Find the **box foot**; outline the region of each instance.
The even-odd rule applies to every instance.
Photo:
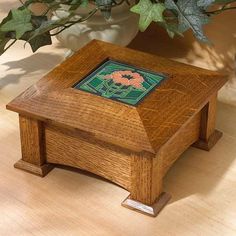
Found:
[[[42,177],[46,176],[54,167],[54,165],[50,164],[44,164],[40,166],[35,165],[28,162],[25,162],[24,160],[20,160],[14,164],[14,166],[15,168],[23,170],[28,172],[39,176]]]
[[[157,199],[155,203],[154,204],[150,206],[137,201],[130,198],[130,194],[122,203],[122,207],[123,206],[132,210],[134,210],[146,215],[154,217],[158,215],[171,198],[171,195],[167,193],[163,192]]]
[[[222,136],[223,134],[223,133],[217,130],[215,130],[211,136],[210,136],[208,140],[199,140],[192,145],[192,146],[203,150],[210,151]]]

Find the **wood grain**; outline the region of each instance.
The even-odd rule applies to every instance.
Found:
[[[162,193],[163,187],[162,185],[163,179],[166,173],[173,164],[188,147],[192,144],[197,141],[199,137],[201,117],[201,112],[192,117],[186,125],[181,128],[176,136],[172,137],[159,151],[155,156],[150,156],[142,154],[142,156],[134,155],[132,156],[131,169],[131,177],[132,181],[130,199],[140,202],[149,206],[153,205]]]
[[[156,182],[153,178],[153,157],[147,156],[137,156],[133,155],[132,157],[131,178],[132,181],[131,188],[130,198],[137,201],[141,202],[146,205],[150,205],[155,201],[157,196],[160,194],[162,186],[162,182],[157,182],[158,180],[157,178]],[[160,190],[160,191],[157,195],[153,192],[153,188],[155,184],[159,186]],[[160,174],[159,168],[158,173]]]
[[[153,216],[153,217],[157,216],[166,205],[171,198],[171,195],[167,193],[163,192],[156,200],[152,205],[147,205],[137,201],[131,198],[133,197],[129,196],[122,202],[122,206],[123,206],[132,210],[134,210],[143,214],[145,214],[149,216]]]
[[[182,125],[186,123],[192,116],[200,111],[212,95],[226,82],[226,78],[218,73],[175,62],[167,59],[98,41],[92,41],[72,57],[65,61],[24,93],[7,105],[8,109],[42,120],[57,122],[58,124],[70,126],[84,131],[92,133],[99,139],[110,142],[117,145],[124,146],[135,151],[141,151],[143,150],[154,153],[176,133]],[[128,63],[143,68],[149,69],[155,72],[166,74],[168,78],[145,99],[136,107],[130,106],[101,97],[70,88],[76,83],[85,77],[90,71],[109,58]],[[95,118],[99,116],[99,122]],[[125,136],[126,142],[123,142]],[[67,112],[64,111],[66,107]]]
[[[55,41],[53,45],[41,49],[38,53],[32,55],[30,47],[23,48],[23,42],[18,42],[10,51],[0,57],[0,73],[4,77],[0,79],[0,189],[0,208],[1,212],[0,223],[0,234],[11,236],[50,236],[61,235],[80,236],[101,235],[105,236],[136,235],[148,236],[153,235],[170,236],[199,236],[199,232],[205,236],[229,236],[236,235],[236,224],[235,220],[236,204],[235,198],[236,194],[235,181],[236,164],[235,160],[236,150],[236,111],[234,107],[219,103],[217,115],[217,128],[224,132],[223,138],[209,153],[193,148],[188,149],[168,172],[164,182],[164,190],[172,193],[172,200],[157,218],[150,218],[124,208],[118,204],[129,195],[127,191],[106,181],[86,175],[82,172],[75,172],[57,168],[44,179],[37,178],[27,173],[15,170],[12,166],[21,156],[17,114],[5,110],[5,105],[17,95],[33,84],[63,59],[64,51]],[[139,42],[135,45],[143,49],[147,39],[163,37],[154,25],[151,31],[139,34]],[[7,14],[6,10],[17,6],[17,0],[1,1],[1,18]],[[148,48],[160,48],[160,44],[154,40]],[[187,57],[186,51],[181,49],[181,56]],[[166,47],[163,51],[170,52],[171,50]]]
[[[47,175],[54,167],[51,163],[46,163],[42,165],[38,166],[38,165],[31,164],[31,163],[22,159],[21,159],[15,163],[14,166],[14,167],[18,169],[23,170],[32,174],[37,175],[41,177],[43,177]]]
[[[46,127],[45,131],[46,147],[46,152],[47,162],[56,164],[60,164],[79,168],[93,173],[103,177],[129,190],[131,182],[130,179],[131,166],[130,164],[131,160],[130,156],[130,152],[102,143],[96,143],[91,137],[89,138],[81,137],[81,133],[77,132],[72,135],[63,133],[56,128]]]
[[[210,98],[208,103],[206,104],[202,110],[201,115],[202,113],[201,122],[200,137],[198,137],[202,140],[208,141],[208,140],[213,133],[215,129],[216,120],[217,94],[218,93],[214,93]]]
[[[45,149],[45,145],[44,126],[42,122],[34,119],[29,118],[19,115],[20,130],[21,144],[22,155],[22,159],[15,163],[14,167],[43,177],[47,174],[53,169],[53,165],[46,163]]]
[[[67,60],[22,94],[7,105],[8,109],[15,111],[26,117],[21,126],[23,151],[23,161],[40,166],[47,163],[68,165],[92,172],[120,185],[130,191],[130,199],[152,207],[160,198],[162,191],[163,179],[167,171],[178,158],[187,148],[198,140],[205,141],[213,146],[218,139],[212,137],[215,128],[216,106],[216,94],[226,81],[226,77],[218,73],[175,62],[162,58],[99,41],[92,41],[75,55]],[[165,74],[167,78],[140,103],[136,106],[131,106],[88,93],[73,89],[72,86],[109,58],[160,73]],[[20,161],[19,167],[23,164]]]
[[[201,115],[200,131],[199,140],[193,144],[193,146],[204,150],[209,151],[218,141],[222,136],[222,132],[215,130],[216,118],[217,93],[212,95],[206,105],[202,108]]]
[[[161,158],[162,164],[162,175],[164,176],[169,169],[185,150],[195,142],[199,139],[200,127],[201,117],[201,113],[198,113],[190,119],[188,123],[187,123],[179,130],[178,135],[174,136],[161,148],[156,156],[160,161]]]
[[[21,115],[19,117],[20,129],[20,133],[22,149],[22,159],[25,161],[35,165],[39,166],[45,163],[44,146],[44,142],[43,125],[40,121],[28,118]]]

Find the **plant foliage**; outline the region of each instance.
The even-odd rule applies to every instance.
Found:
[[[76,17],[76,11],[82,7],[86,8],[89,0],[27,0],[23,2],[20,0],[21,4],[19,8],[11,10],[8,15],[4,18],[0,24],[0,56],[18,40],[22,40],[30,44],[33,52],[37,51],[37,49],[43,46],[52,44],[51,37],[59,33],[77,23],[83,22],[87,20],[100,10],[105,19],[110,19],[113,8],[121,4],[129,4],[132,12],[140,16],[139,25],[140,31],[145,31],[152,22],[156,22],[160,26],[165,28],[170,37],[174,37],[175,34],[182,35],[186,31],[190,29],[198,40],[205,42],[210,42],[203,31],[203,26],[208,23],[211,17],[224,11],[236,9],[236,7],[231,5],[235,0],[138,0],[135,5],[130,4],[127,0],[121,0],[119,3],[114,0],[93,0],[94,9],[87,13],[86,17]],[[68,15],[57,20],[51,20],[50,13],[65,7],[68,9]],[[40,15],[35,15],[31,10],[31,4],[40,3],[46,5],[47,9]]]

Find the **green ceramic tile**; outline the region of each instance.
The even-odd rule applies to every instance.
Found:
[[[164,75],[153,72],[122,63],[112,60],[108,60],[100,66],[94,71],[85,78],[75,85],[74,88],[98,95],[103,97],[125,103],[131,105],[136,105],[148,95],[154,88],[160,84],[160,82],[166,78]]]

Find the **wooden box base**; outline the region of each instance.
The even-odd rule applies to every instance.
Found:
[[[15,167],[37,175],[43,177],[54,168],[55,164],[70,166],[82,169],[93,173],[103,177],[121,186],[130,191],[130,195],[121,205],[131,209],[152,216],[156,216],[167,203],[170,199],[170,195],[162,192],[162,182],[165,175],[168,170],[172,165],[187,148],[192,145],[200,149],[209,150],[213,147],[222,135],[222,133],[214,129],[214,126],[205,124],[205,119],[203,120],[205,108],[194,116],[179,130],[178,135],[172,137],[166,144],[162,146],[158,153],[154,154],[146,152],[138,152],[110,144],[104,141],[98,140],[93,136],[88,133],[79,131],[72,128],[67,128],[49,124],[20,115],[21,138],[22,144],[22,159],[15,164]],[[203,127],[207,127],[210,131],[203,130]],[[207,132],[210,137],[203,137]],[[28,145],[34,142],[34,146]]]
[[[208,140],[203,140],[199,139],[196,143],[192,144],[194,145],[192,146],[206,151],[210,151],[218,141],[223,135],[223,133],[218,130],[214,130],[214,131],[211,135]]]
[[[149,216],[156,217],[161,211],[165,206],[171,198],[171,195],[167,193],[163,192],[151,206],[143,204],[143,203],[133,200],[129,196],[123,201],[121,205],[129,209],[134,210],[141,213],[145,214]]]
[[[46,164],[39,166],[32,164],[21,159],[22,160],[17,161],[14,165],[15,168],[20,169],[25,171],[39,176],[42,177],[46,176],[54,167],[54,165],[50,164]]]

